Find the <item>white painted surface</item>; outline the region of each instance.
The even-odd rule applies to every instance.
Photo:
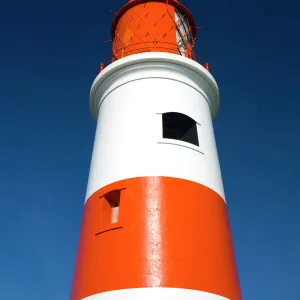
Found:
[[[219,105],[218,88],[211,74],[200,65],[193,61],[178,55],[163,53],[144,53],[123,58],[108,66],[96,79],[91,90],[91,109],[94,115],[98,120],[86,199],[99,189],[107,185],[124,179],[147,176],[165,176],[185,179],[205,185],[218,193],[225,200],[223,187],[213,129],[211,117],[216,115]],[[183,142],[162,139],[162,115],[166,112],[179,112],[187,115],[195,120],[198,124],[199,147]]]
[[[230,299],[217,295],[200,291],[184,289],[172,288],[142,288],[138,289],[131,289],[111,291],[98,294],[82,299],[83,300],[230,300]]]

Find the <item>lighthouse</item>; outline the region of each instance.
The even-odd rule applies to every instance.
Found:
[[[192,14],[181,2],[174,0],[131,0],[116,13],[112,25],[112,57],[109,64],[101,66],[100,71],[92,85],[90,93],[90,107],[97,124],[75,270],[71,295],[71,300],[242,300],[241,296],[230,228],[212,121],[216,116],[220,105],[218,85],[210,72],[207,62],[198,62],[195,56],[196,25]]]

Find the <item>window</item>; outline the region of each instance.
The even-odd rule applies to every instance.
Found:
[[[122,192],[119,190],[114,190],[104,195],[103,210],[102,217],[102,221],[103,223],[108,225],[110,224],[114,224],[118,223],[119,219],[120,194]]]
[[[169,112],[162,115],[163,123],[163,138],[170,139],[178,140],[193,144],[194,145],[199,146],[198,134],[197,129],[197,123],[190,117],[180,113]]]
[[[113,205],[112,210],[112,223],[114,224],[118,222],[119,216],[119,203],[117,203]]]
[[[120,189],[112,190],[103,195],[99,199],[99,209],[98,213],[99,218],[95,224],[95,236],[97,236],[116,230],[123,228],[123,209],[120,210],[120,204],[121,194],[127,189],[123,188],[124,189]]]

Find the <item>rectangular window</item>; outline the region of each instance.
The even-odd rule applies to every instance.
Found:
[[[163,138],[169,139],[180,140],[194,145],[199,146],[198,134],[197,129],[197,123],[193,119],[186,115],[179,113],[173,112],[163,113]]]
[[[106,209],[104,209],[104,213],[107,215],[104,216],[104,220],[110,222],[108,223],[114,224],[118,222],[119,218],[119,214],[120,198],[121,191],[119,190],[114,190],[104,195],[105,200],[108,203],[103,205],[106,206]]]
[[[121,194],[127,188],[122,188],[124,189],[112,190],[107,193],[100,197],[99,196],[100,206],[99,204],[100,210],[98,216],[100,217],[97,221],[97,230],[95,234],[96,236],[113,231],[117,229],[123,228],[123,216],[120,207],[121,198]]]
[[[117,205],[118,206],[114,206],[112,209],[112,223],[114,224],[118,222],[119,218],[119,206]]]

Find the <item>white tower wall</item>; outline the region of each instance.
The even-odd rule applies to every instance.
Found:
[[[206,186],[215,191],[225,200],[221,174],[212,123],[212,119],[217,113],[219,105],[219,96],[217,84],[209,72],[199,64],[189,59],[177,55],[165,53],[144,53],[126,57],[113,63],[102,71],[95,80],[91,90],[91,109],[94,116],[98,121],[86,199],[99,189],[107,185],[124,179],[147,176],[164,176],[184,179],[196,182]],[[182,141],[162,138],[162,114],[167,112],[176,112],[184,114],[194,119],[197,123],[199,147]]]

